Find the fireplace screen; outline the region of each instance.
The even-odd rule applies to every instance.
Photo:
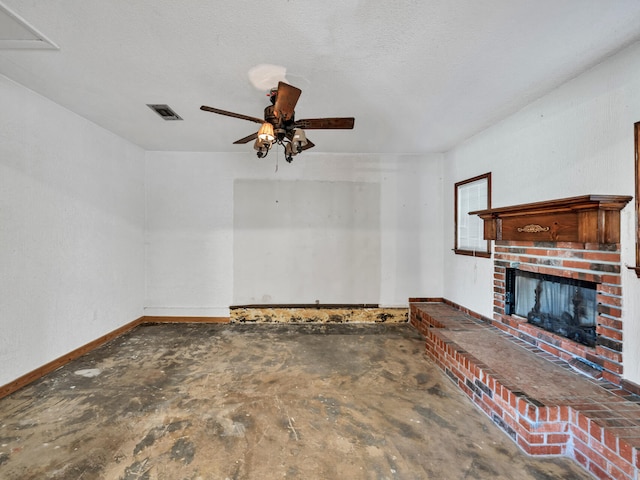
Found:
[[[593,347],[596,343],[596,284],[594,283],[511,269],[507,269],[506,314],[513,314],[526,318],[529,323],[582,344]]]

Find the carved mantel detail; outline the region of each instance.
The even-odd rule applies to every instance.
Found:
[[[620,242],[620,211],[634,197],[628,196],[598,195],[581,196],[470,212],[480,216],[484,222],[484,238],[488,240],[505,240],[571,242],[610,244]]]
[[[540,225],[536,224],[529,224],[522,227],[520,227],[516,230],[521,233],[523,232],[530,233],[535,233],[546,232],[550,230],[549,226],[544,227]]]

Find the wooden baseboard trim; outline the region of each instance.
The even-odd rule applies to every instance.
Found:
[[[143,316],[143,323],[149,324],[150,323],[230,323],[230,317],[205,317],[173,316]]]
[[[76,349],[30,372],[5,385],[0,386],[0,399],[5,397],[44,376],[104,344],[126,333],[136,327],[142,324],[161,323],[230,323],[230,317],[180,317],[158,316],[143,316]]]
[[[26,374],[7,384],[0,387],[0,399],[3,398],[49,373],[61,367],[109,341],[120,336],[136,327],[144,322],[145,317],[141,317],[133,321],[86,344]]]
[[[445,299],[441,297],[410,297],[408,300],[409,303],[444,303]]]

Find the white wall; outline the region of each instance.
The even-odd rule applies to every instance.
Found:
[[[406,306],[408,296],[420,296],[425,291],[438,296],[442,290],[442,257],[441,156],[338,155],[306,152],[287,165],[280,154],[279,167],[275,172],[277,152],[273,152],[265,159],[257,159],[250,150],[239,153],[181,153],[147,152],[146,171],[147,187],[146,270],[147,274],[145,308],[146,315],[226,316],[230,305],[241,303],[308,303],[318,299],[324,303],[379,303],[386,306]],[[253,180],[262,185],[300,181],[316,185],[323,182],[335,186],[340,185],[341,196],[347,199],[348,181],[356,189],[364,183],[375,184],[379,191],[379,220],[371,234],[379,237],[374,256],[344,256],[344,263],[338,264],[319,254],[305,265],[316,273],[298,282],[295,298],[269,293],[286,291],[292,278],[280,274],[268,276],[264,266],[279,261],[292,268],[285,251],[267,248],[273,241],[265,237],[264,253],[276,256],[263,264],[255,264],[257,279],[249,290],[234,291],[234,271],[246,276],[246,265],[234,265],[234,255],[242,255],[246,245],[234,239],[234,184]],[[361,258],[371,258],[378,280],[375,297],[352,287],[343,297],[332,296],[325,283],[332,278],[351,277]],[[327,237],[304,235],[290,245],[289,254],[293,257],[326,251],[320,243]],[[338,237],[357,242],[351,231],[355,226],[343,221],[331,223]],[[309,216],[327,214],[326,206],[307,202]],[[257,217],[255,227],[243,223],[242,228],[261,234]],[[256,191],[252,200],[258,202],[267,201]],[[341,206],[353,209],[353,204],[343,200]],[[371,248],[377,242],[369,242],[361,248]],[[304,222],[299,216],[288,221]],[[261,248],[258,240],[252,246]]]
[[[453,186],[456,182],[488,171],[492,171],[492,206],[497,207],[588,194],[634,195],[634,123],[640,121],[640,44],[634,44],[619,54],[571,81],[509,118],[479,134],[446,154],[444,167],[445,245],[444,273],[445,297],[487,316],[492,316],[492,259],[475,259],[454,254],[447,249],[453,245]],[[624,377],[640,384],[640,281],[632,271],[623,269]],[[630,265],[635,264],[634,209],[632,200],[622,213],[622,261]]]
[[[138,148],[2,76],[0,76],[0,246],[0,386],[141,316],[144,283],[143,242],[144,212],[144,152]]]
[[[304,303],[345,304],[358,297],[360,303],[377,303],[380,297],[380,183],[374,182],[257,179],[249,180],[235,179],[233,208],[234,214],[233,286],[234,304],[274,303],[279,304]]]

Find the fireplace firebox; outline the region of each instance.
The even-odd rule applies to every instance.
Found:
[[[591,347],[596,347],[596,329],[597,303],[596,301],[597,284],[592,282],[508,268],[506,272],[505,293],[505,314],[526,318],[529,323],[576,342]]]

